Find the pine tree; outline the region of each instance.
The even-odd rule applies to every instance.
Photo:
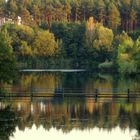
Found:
[[[65,5],[61,5],[63,4],[59,1],[61,0],[58,0],[54,2],[54,6],[55,18],[56,21],[64,21],[65,19],[65,15],[63,10],[64,6]]]
[[[30,24],[32,19],[29,11],[25,8],[24,7],[21,11],[21,16],[22,20],[24,23],[25,24]]]
[[[105,21],[106,15],[105,7],[106,9],[105,4],[103,0],[96,0],[95,2],[94,9],[95,7],[94,14],[95,14],[98,21],[102,23],[106,22]]]
[[[117,8],[114,3],[110,3],[108,9],[108,24],[109,28],[114,29],[112,30],[116,31],[118,27],[119,26],[121,21],[120,16],[119,10]]]
[[[68,0],[67,0],[64,6],[64,10],[66,14],[66,20],[69,21],[70,21],[71,9],[70,1]]]
[[[137,19],[137,13],[133,8],[130,13],[130,22],[129,29],[130,31],[134,31],[136,29]]]
[[[38,25],[42,24],[41,23],[41,13],[39,7],[39,5],[35,4],[34,6],[33,4],[32,10],[32,14],[34,22]]]
[[[45,15],[44,13],[45,17],[45,22],[46,20],[50,29],[52,22],[54,15],[54,9],[51,3],[50,3],[46,5],[45,10]]]
[[[0,0],[0,16],[3,17],[5,16],[4,12],[5,4],[5,0]]]
[[[9,17],[10,18],[15,19],[16,18],[16,14],[18,9],[17,4],[15,0],[8,0],[7,4],[6,5],[6,10],[7,14]]]

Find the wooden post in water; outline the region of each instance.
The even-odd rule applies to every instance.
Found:
[[[64,97],[64,88],[62,88],[62,89],[63,99]]]
[[[30,92],[31,102],[33,100],[33,96],[32,87],[31,90],[31,94]]]
[[[128,87],[127,93],[128,97],[127,95],[128,98],[128,102],[130,98],[130,89]]]
[[[95,92],[95,101],[97,101],[98,95],[98,89],[96,89]]]

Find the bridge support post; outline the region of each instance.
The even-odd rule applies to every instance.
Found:
[[[99,92],[97,88],[95,91],[95,101],[97,101],[98,97],[98,92]]]
[[[63,99],[64,97],[64,89],[63,87],[62,91]]]
[[[128,87],[127,91],[128,103],[130,99],[130,89]]]
[[[33,99],[33,93],[31,89],[30,98],[31,96],[31,102]]]

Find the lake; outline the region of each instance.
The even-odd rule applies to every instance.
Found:
[[[53,71],[33,72],[29,71],[19,72],[17,79],[13,80],[11,84],[4,84],[2,89],[0,101],[0,140],[20,140],[31,139],[35,140],[42,139],[40,140],[53,139],[66,139],[70,140],[75,138],[83,140],[88,139],[96,139],[101,140],[106,139],[110,140],[115,139],[136,140],[140,139],[140,100],[138,93],[140,90],[140,77],[135,78],[129,77],[123,77],[103,74],[99,74],[82,71],[59,71],[51,72]],[[95,96],[90,96],[95,93],[98,89],[98,98],[95,98]],[[131,95],[128,99],[128,88]],[[137,94],[137,96],[132,96],[133,94]],[[85,95],[83,96],[74,96],[76,95]],[[63,96],[56,96],[61,95]]]

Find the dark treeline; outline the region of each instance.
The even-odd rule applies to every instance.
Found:
[[[119,72],[125,74],[130,74],[139,73],[140,63],[140,40],[139,36],[140,32],[139,30],[140,8],[140,0],[69,0],[7,0],[9,1],[0,0],[0,17],[1,19],[5,18],[6,22],[1,28],[2,39],[0,41],[5,40],[6,44],[12,48],[18,62],[19,67],[30,68],[80,68],[96,70]]]

